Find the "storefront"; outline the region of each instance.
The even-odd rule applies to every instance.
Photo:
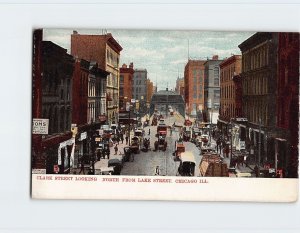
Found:
[[[61,174],[70,172],[70,166],[72,166],[72,162],[74,161],[75,139],[76,138],[72,138],[72,133],[67,133],[63,135],[57,135],[50,137],[42,139],[42,157],[44,158],[46,171],[47,174]]]

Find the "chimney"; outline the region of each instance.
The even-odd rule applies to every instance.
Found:
[[[212,60],[218,60],[218,55],[213,55]]]
[[[131,62],[129,66],[129,68],[133,69],[133,62]]]
[[[127,68],[127,65],[124,63],[122,66],[122,68]]]
[[[76,35],[79,33],[75,30],[73,30],[73,34]]]

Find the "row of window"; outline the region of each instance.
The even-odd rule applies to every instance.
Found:
[[[232,65],[228,67],[227,68],[227,69],[222,70],[220,79],[221,81],[221,83],[232,80],[232,78],[235,74],[236,72],[237,74],[235,64]]]
[[[243,107],[244,108],[244,112],[249,121],[249,122],[253,122],[257,124],[259,124],[259,118],[261,119],[261,123],[264,125],[267,125],[268,107],[268,105],[262,101],[256,100],[252,100],[245,102],[245,103]]]
[[[244,53],[242,57],[242,62],[243,72],[248,72],[246,71],[257,69],[268,65],[269,63],[269,48],[268,44],[265,43],[251,51]]]
[[[234,99],[235,97],[235,87],[232,83],[232,85],[224,86],[221,87],[221,98],[224,99]]]
[[[58,105],[54,106],[50,106],[46,104],[43,104],[42,118],[47,119],[49,119],[49,126],[48,131],[49,135],[55,133],[59,133],[63,132],[68,131],[70,130],[71,122],[71,110],[70,106],[60,106]]]
[[[107,49],[106,55],[107,63],[111,64],[114,67],[119,67],[119,55],[111,49]]]
[[[264,74],[256,74],[255,76],[251,76],[244,79],[243,84],[243,93],[246,95],[263,95],[268,93],[268,78],[266,73]]]
[[[236,107],[234,103],[229,103],[231,104],[222,104],[221,107],[221,111],[222,115],[229,118],[229,119],[233,117],[240,116],[241,114],[241,109],[237,108]]]
[[[100,115],[105,115],[106,113],[106,104],[105,100],[101,100],[101,103],[100,101],[89,103],[88,102],[88,106],[87,117],[88,123],[91,123],[99,120],[96,118]]]
[[[112,73],[110,73],[110,74],[107,78],[107,85],[109,86],[118,87],[119,84],[118,83],[117,75],[116,75]]]

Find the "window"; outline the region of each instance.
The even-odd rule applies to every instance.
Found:
[[[194,75],[193,82],[195,86],[197,82],[197,79]]]
[[[216,99],[220,98],[220,90],[214,90],[214,99]]]
[[[193,69],[193,75],[196,76],[197,74],[197,70],[195,69]]]
[[[122,75],[120,75],[120,85],[124,85],[124,76]]]
[[[215,86],[219,86],[219,77],[215,76],[214,80],[214,84]]]

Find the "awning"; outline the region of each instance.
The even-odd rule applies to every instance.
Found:
[[[274,139],[282,142],[286,142],[288,140],[280,138],[276,138]]]
[[[226,124],[228,124],[228,122],[218,119],[219,122]]]

